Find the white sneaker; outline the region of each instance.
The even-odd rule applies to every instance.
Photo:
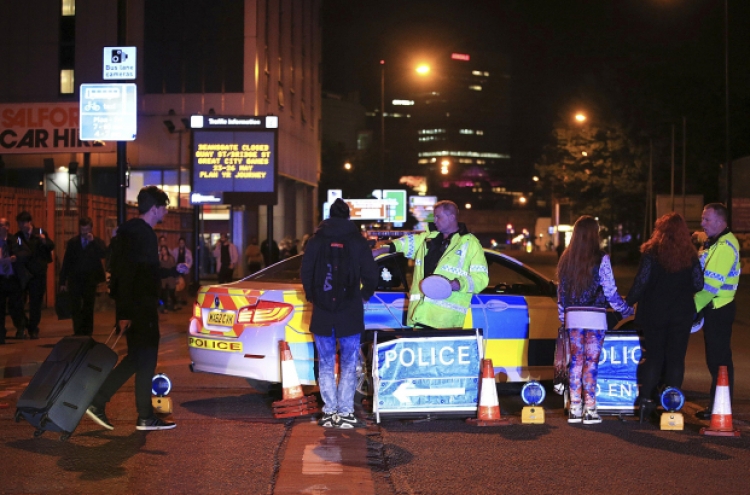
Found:
[[[572,424],[581,423],[582,421],[582,409],[581,405],[575,406],[571,404],[569,408],[569,412],[568,423]]]
[[[598,413],[596,407],[592,408],[586,408],[583,419],[583,424],[586,425],[598,424],[602,423],[602,420]]]

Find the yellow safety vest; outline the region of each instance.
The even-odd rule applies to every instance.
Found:
[[[440,232],[425,232],[416,234],[409,234],[392,242],[397,252],[403,253],[406,257],[414,260],[415,264],[413,279],[411,286],[409,306],[407,316],[407,325],[413,326],[419,323],[437,328],[449,328],[462,327],[467,313],[470,307],[472,295],[481,292],[489,283],[487,262],[481,245],[475,236],[469,233],[453,235],[434,272],[451,280],[456,279],[460,284],[460,290],[453,292],[447,299],[437,300],[426,297],[420,290],[420,283],[424,277],[424,259],[427,252],[427,240],[438,236]]]
[[[739,241],[730,231],[718,239],[712,246],[700,252],[700,261],[704,271],[704,288],[695,295],[696,311],[700,311],[713,301],[713,308],[719,308],[731,302],[737,289],[741,271],[739,249]]]

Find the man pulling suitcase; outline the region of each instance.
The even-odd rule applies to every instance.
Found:
[[[155,372],[160,338],[158,316],[159,299],[161,284],[159,272],[158,241],[153,229],[166,216],[169,199],[166,193],[155,186],[141,188],[138,197],[139,217],[129,220],[119,227],[112,246],[110,293],[116,301],[116,312],[119,326],[125,333],[129,352],[110,374],[94,398],[86,413],[92,420],[110,431],[114,428],[105,413],[105,405],[127,380],[135,373],[135,396],[138,413],[137,430],[162,430],[175,428],[175,423],[163,420],[154,414],[151,399],[152,378]]]

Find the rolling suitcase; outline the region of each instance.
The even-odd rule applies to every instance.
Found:
[[[118,356],[114,350],[118,337],[111,348],[104,344],[96,342],[93,338],[84,336],[73,336],[64,338],[57,343],[50,354],[32,378],[29,384],[19,398],[15,417],[16,421],[24,419],[37,429],[33,436],[38,437],[46,431],[61,432],[60,440],[66,441],[75,429],[104,381],[117,362]]]

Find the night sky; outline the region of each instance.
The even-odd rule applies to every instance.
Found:
[[[375,1],[323,0],[323,90],[344,93],[359,90],[363,104],[369,109],[378,108],[380,86],[379,59],[387,60],[386,99],[409,94],[409,73],[415,62],[436,57],[438,53],[483,51],[494,52],[511,60],[513,114],[512,151],[516,170],[530,170],[557,119],[583,106],[619,119],[643,135],[663,136],[670,132],[664,122],[677,121],[686,116],[688,124],[688,168],[713,166],[724,161],[724,2],[720,0],[502,0],[465,1],[427,0],[385,0]],[[730,74],[732,157],[750,155],[750,97],[750,1],[729,0]]]

